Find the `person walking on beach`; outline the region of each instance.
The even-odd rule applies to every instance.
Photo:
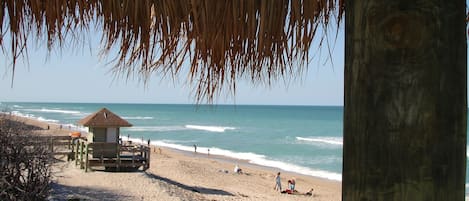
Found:
[[[194,146],[194,153],[197,153],[197,145],[196,144],[192,145]]]
[[[280,172],[278,172],[275,181],[276,179],[276,183],[274,189],[275,190],[279,190],[281,193],[282,189],[281,184]]]

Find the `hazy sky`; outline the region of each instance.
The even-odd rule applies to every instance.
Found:
[[[67,47],[60,52],[55,50],[48,56],[45,46],[35,47],[29,47],[29,64],[19,60],[15,73],[13,87],[11,87],[11,57],[0,54],[0,101],[45,102],[82,102],[105,103],[195,103],[192,88],[183,78],[175,81],[171,79],[163,79],[159,76],[154,74],[146,87],[137,80],[128,80],[115,77],[110,71],[112,66],[98,56],[99,50],[99,43],[91,45],[91,52],[88,46],[84,48]],[[265,86],[254,86],[247,80],[240,80],[237,84],[237,92],[234,98],[227,91],[215,99],[215,103],[222,104],[252,104],[285,105],[343,105],[344,34],[341,29],[332,51],[332,63],[328,60],[328,48],[323,48],[319,54],[315,45],[311,52],[317,53],[308,66],[308,71],[301,77],[288,83],[278,82],[269,88]],[[330,41],[334,42],[335,33],[332,33]],[[99,38],[93,40],[99,42]],[[8,43],[5,47],[8,51]],[[185,74],[180,77],[185,78]]]

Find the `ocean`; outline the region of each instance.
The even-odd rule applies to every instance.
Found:
[[[63,124],[65,128],[84,131],[84,128],[77,125],[77,121],[84,117],[105,107],[130,122],[134,126],[129,128],[121,128],[121,136],[144,141],[151,140],[151,144],[187,151],[194,151],[194,145],[197,145],[197,152],[206,153],[210,150],[210,154],[230,157],[241,160],[247,160],[251,163],[276,168],[283,170],[332,180],[341,181],[343,137],[342,138],[343,106],[275,106],[253,105],[185,105],[161,104],[119,104],[97,103],[36,103],[14,102],[0,102],[0,110],[18,115],[58,124]],[[469,186],[469,180],[466,178],[466,193]]]

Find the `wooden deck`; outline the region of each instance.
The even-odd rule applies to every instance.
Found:
[[[87,172],[94,167],[103,167],[107,170],[118,171],[125,171],[142,169],[144,171],[148,169],[150,165],[150,147],[142,144],[132,144],[126,143],[122,144],[116,143],[102,143],[100,142],[88,143],[85,138],[72,138],[69,136],[45,136],[39,138],[38,143],[44,145],[45,141],[50,152],[54,155],[63,155],[67,156],[67,160],[75,160],[75,164],[78,165]]]
[[[150,159],[150,148],[147,146],[138,144],[134,145],[124,145],[117,143],[104,143],[100,142],[88,143],[84,140],[79,140],[74,147],[74,151],[76,160],[76,165],[78,165],[87,172],[89,170],[93,167],[103,167],[107,170],[113,170],[117,171],[126,170],[138,170],[141,166],[143,171],[149,169]]]

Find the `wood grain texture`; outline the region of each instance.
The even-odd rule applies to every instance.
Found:
[[[465,2],[461,0],[440,1],[432,0],[410,1],[390,1],[378,0],[356,1],[346,1],[346,43],[344,132],[343,200],[375,201],[464,200],[465,182],[466,150],[467,75],[466,70]]]

